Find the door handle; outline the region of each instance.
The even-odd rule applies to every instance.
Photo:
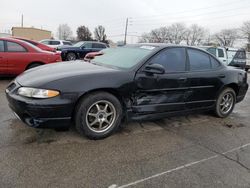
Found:
[[[187,80],[187,78],[181,77],[183,78],[179,78],[178,81],[181,82],[186,82]]]
[[[224,78],[227,77],[223,74],[221,74],[217,77],[222,78]]]

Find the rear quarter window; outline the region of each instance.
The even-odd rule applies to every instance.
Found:
[[[7,41],[7,51],[10,52],[26,52],[27,51],[24,47],[17,43],[13,42],[11,42]]]

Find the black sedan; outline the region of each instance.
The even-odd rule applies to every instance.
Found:
[[[20,75],[7,87],[6,92],[10,107],[21,120],[32,127],[51,127],[68,125],[73,122],[79,132],[92,139],[98,139],[106,137],[118,129],[122,120],[137,120],[137,121],[161,118],[178,114],[200,111],[213,110],[217,116],[222,118],[228,116],[233,110],[236,103],[243,100],[248,89],[247,78],[247,73],[243,70],[225,66],[212,55],[202,50],[191,47],[156,44],[143,44],[103,50],[103,55],[95,57],[90,63],[79,61],[73,63],[67,62],[42,66],[27,71]]]
[[[66,46],[58,47],[57,50],[61,51],[61,56],[63,61],[72,61],[78,59],[83,59],[87,53],[93,52],[97,52],[103,49],[108,48],[108,45],[104,43],[100,42],[92,41],[81,41],[71,46]]]

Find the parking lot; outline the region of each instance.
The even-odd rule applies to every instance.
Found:
[[[110,137],[103,140],[95,141],[82,137],[72,128],[68,131],[41,130],[28,127],[15,118],[8,106],[4,91],[10,80],[2,79],[0,83],[0,187],[82,187],[86,188],[111,187],[192,187],[250,187],[250,119],[249,115],[250,109],[250,91],[244,101],[237,105],[232,115],[225,119],[219,119],[209,114],[203,114],[174,117],[152,122],[130,123],[117,133]]]

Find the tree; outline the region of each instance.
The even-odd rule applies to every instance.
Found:
[[[107,37],[105,33],[105,28],[102,26],[100,25],[96,27],[94,31],[94,35],[96,40],[98,41],[107,43]]]
[[[205,29],[203,27],[196,25],[198,24],[195,24],[191,25],[188,29],[187,27],[184,37],[185,42],[186,40],[187,45],[192,45],[190,46],[198,45],[200,44],[202,40],[205,36]]]
[[[168,27],[168,39],[170,43],[176,44],[180,44],[184,39],[185,34],[186,32],[186,28],[184,24],[180,23],[176,23],[172,24],[172,25]]]
[[[78,40],[89,41],[93,40],[92,37],[92,35],[89,29],[87,28],[89,27],[83,26],[79,26],[77,29],[77,36]]]
[[[70,27],[66,24],[60,24],[57,30],[57,35],[60,40],[68,40],[72,38],[72,31]]]
[[[164,43],[168,42],[168,32],[167,27],[160,27],[162,28],[153,29],[150,33],[146,33],[142,34],[139,40],[139,42],[143,42],[160,43]]]
[[[250,21],[246,21],[248,22],[244,22],[242,28],[241,26],[241,31],[244,37],[246,37],[248,41],[249,44],[250,42]]]
[[[220,33],[215,34],[215,37],[220,44],[220,45],[224,46],[228,46],[233,47],[234,43],[238,36],[238,30],[236,29],[224,29],[219,32]]]

